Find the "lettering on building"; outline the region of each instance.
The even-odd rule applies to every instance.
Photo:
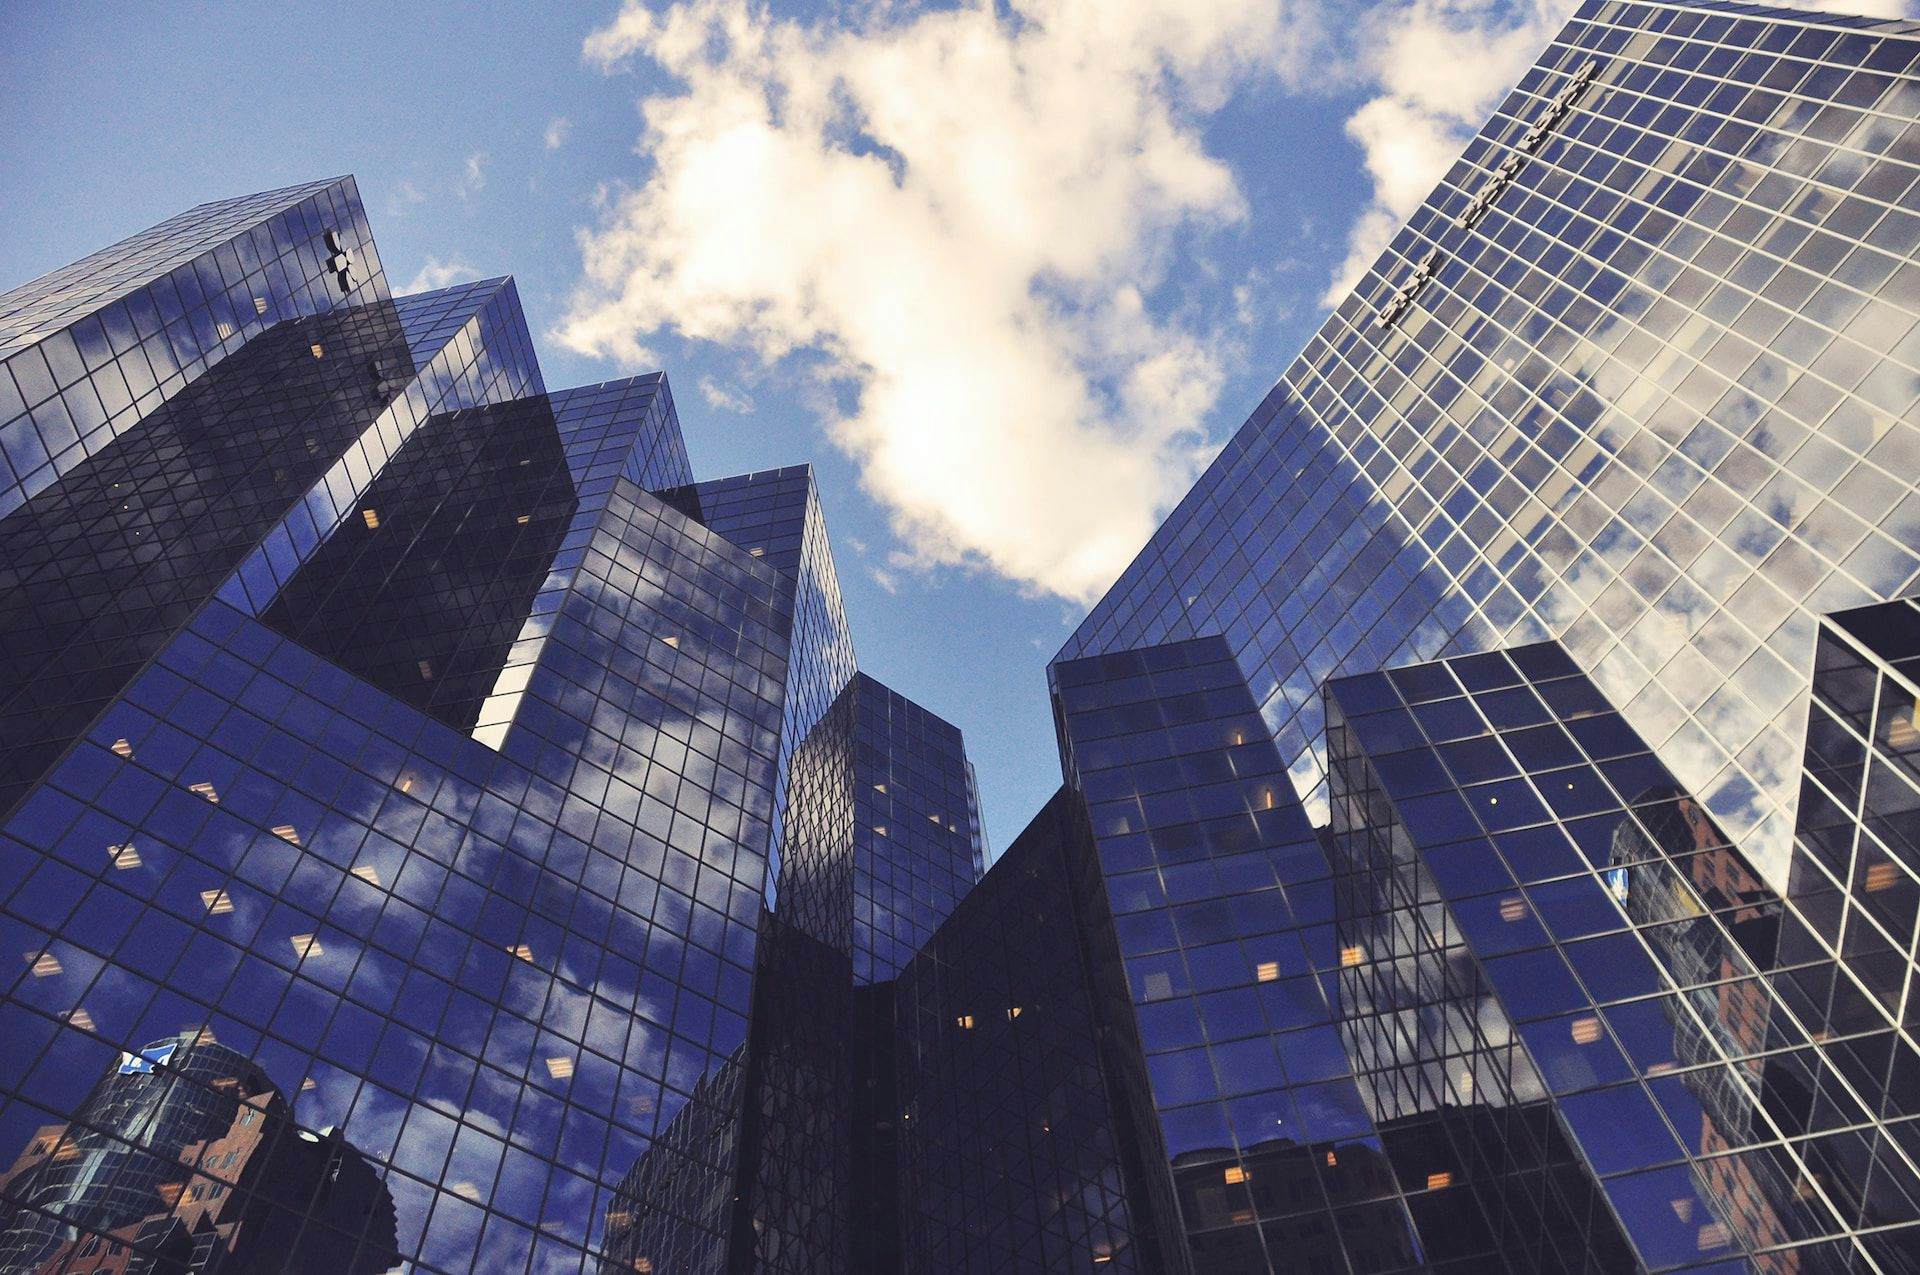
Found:
[[[1420,292],[1433,277],[1440,265],[1440,253],[1436,250],[1428,252],[1419,262],[1407,280],[1379,312],[1375,322],[1377,328],[1384,329],[1394,324],[1411,305]]]
[[[1455,218],[1455,225],[1463,229],[1474,226],[1513,181],[1526,160],[1560,124],[1598,73],[1599,64],[1589,59],[1548,106],[1541,116],[1533,122],[1490,174],[1469,203]]]

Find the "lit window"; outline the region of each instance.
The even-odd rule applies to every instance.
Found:
[[[373,886],[378,886],[382,883],[375,867],[371,865],[358,865],[351,870],[353,875]]]
[[[310,350],[313,358],[318,359],[324,358],[325,354],[323,346],[319,343],[315,343],[310,346]]]
[[[317,1084],[311,1076],[303,1079],[301,1086],[302,1092],[308,1092],[317,1089]],[[248,1123],[252,1123],[249,1119]]]
[[[268,303],[266,299],[261,297],[253,297],[253,302],[257,315],[265,315],[268,309]]]
[[[1007,1016],[1010,1021],[1019,1018],[1023,1011],[1023,1007],[1016,1005],[1010,1007],[1007,1011]]]
[[[1361,964],[1365,958],[1364,949],[1359,946],[1348,946],[1341,949],[1341,964],[1346,967],[1352,967]]]
[[[530,521],[530,514],[522,514],[516,517],[516,523],[520,525],[527,525]]]
[[[1279,977],[1279,966],[1277,961],[1263,961],[1256,966],[1256,979],[1261,982],[1269,982],[1276,981]]]
[[[1893,887],[1899,879],[1896,867],[1891,861],[1875,862],[1868,866],[1864,879],[1864,889],[1869,892],[1877,892]]]
[[[210,915],[222,915],[230,913],[234,910],[234,905],[227,891],[223,889],[212,889],[199,892]]]
[[[545,1063],[551,1077],[555,1079],[568,1079],[574,1073],[575,1061],[572,1057],[562,1056],[546,1058]]]
[[[507,948],[510,954],[524,961],[531,963],[534,959],[532,950],[528,944],[522,943]]]
[[[1330,1149],[1325,1154],[1325,1165],[1328,1167],[1337,1167],[1338,1163],[1337,1155],[1334,1150]]]
[[[749,550],[750,556],[757,558],[764,557],[764,547],[755,546]]]
[[[381,523],[376,508],[369,507],[361,511],[363,522],[368,529],[377,529]]]
[[[1238,1165],[1233,1165],[1225,1168],[1224,1173],[1224,1181],[1228,1184],[1241,1184],[1247,1182],[1250,1176],[1246,1169]]]
[[[875,825],[873,830],[877,835],[884,836],[888,836],[888,828],[884,825]]]
[[[219,804],[219,796],[213,784],[209,782],[200,782],[189,785],[189,791],[201,796],[213,804]]]
[[[661,640],[671,648],[678,649],[680,643],[678,635],[665,635]]]
[[[882,794],[886,794],[888,790],[884,782],[873,784],[875,791]]]
[[[1441,1172],[1430,1173],[1427,1178],[1427,1189],[1432,1190],[1444,1189],[1452,1185],[1453,1177],[1450,1171],[1439,1171]]]
[[[434,675],[431,661],[425,659],[418,661],[417,666],[420,675],[423,680],[432,680]]]
[[[219,319],[216,323],[216,335],[218,339],[223,341],[229,339],[235,334],[235,330],[229,322]]]
[[[43,952],[38,954],[28,953],[28,959],[32,961],[32,974],[37,977],[49,977],[63,972],[63,967],[57,956],[50,952]]]
[[[116,739],[111,746],[111,751],[124,759],[133,757],[133,747],[126,738],[122,737]]]
[[[132,842],[121,845],[109,846],[108,851],[112,864],[117,869],[126,870],[140,867],[142,862],[140,854]]]
[[[1503,920],[1511,923],[1523,921],[1527,915],[1527,907],[1524,899],[1518,896],[1506,896],[1500,901],[1499,910]]]
[[[1888,743],[1894,748],[1904,750],[1912,748],[1916,743],[1920,743],[1920,700],[1916,700],[1915,704],[1911,712],[1898,712],[1888,721]]]
[[[1571,1037],[1575,1042],[1583,1045],[1597,1042],[1601,1037],[1602,1031],[1599,1019],[1593,1016],[1587,1016],[1573,1020],[1571,1027]]]
[[[313,934],[298,934],[290,937],[290,943],[297,958],[324,955],[324,949]]]
[[[287,842],[296,846],[301,844],[296,828],[290,824],[282,824],[274,826],[271,830],[274,835]]]
[[[71,1025],[82,1030],[92,1031],[97,1026],[88,1011],[82,1007],[77,1007],[67,1012],[64,1016]]]
[[[956,1025],[962,1029],[970,1030],[975,1026],[974,1017],[970,1014],[963,1014],[956,1017]]]

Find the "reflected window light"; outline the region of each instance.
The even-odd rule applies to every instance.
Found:
[[[268,308],[268,303],[266,298],[256,296],[252,298],[254,307],[257,315],[266,315]]]
[[[212,783],[203,781],[189,785],[189,791],[201,796],[213,804],[218,804],[220,799],[217,791]]]
[[[277,837],[293,845],[297,846],[301,844],[296,828],[290,824],[280,824],[272,827],[271,832]]]
[[[133,748],[128,739],[122,737],[116,739],[111,746],[111,751],[124,759],[130,759],[133,755]]]
[[[963,1014],[956,1017],[956,1025],[960,1028],[966,1030],[970,1030],[974,1027],[975,1023],[974,1017],[970,1014]]]
[[[1909,749],[1920,743],[1920,700],[1916,700],[1912,710],[1895,713],[1888,721],[1888,744],[1897,749]]]
[[[519,525],[527,525],[530,521],[530,514],[521,514],[516,517],[516,523]]]
[[[873,785],[875,791],[882,794],[886,794],[888,790],[884,781]]]
[[[1019,1018],[1023,1011],[1023,1007],[1016,1005],[1008,1008],[1007,1012],[1007,1016],[1010,1021]]]
[[[297,958],[324,955],[324,949],[314,934],[298,934],[290,937],[290,943]]]
[[[325,353],[323,346],[319,343],[314,343],[310,345],[310,351],[314,359],[324,359]]]
[[[1324,1160],[1326,1167],[1337,1167],[1338,1163],[1337,1153],[1334,1150],[1330,1149],[1326,1151]]]
[[[96,1030],[96,1025],[89,1013],[84,1007],[75,1007],[64,1015],[67,1022],[73,1026],[82,1030],[91,1031]]]
[[[1342,949],[1340,956],[1342,967],[1352,967],[1361,964],[1365,959],[1363,947],[1358,946],[1347,946]]]
[[[575,1058],[568,1056],[547,1057],[545,1063],[550,1076],[555,1079],[567,1079],[573,1075],[575,1066]]]
[[[1277,961],[1262,961],[1256,967],[1256,979],[1260,982],[1269,982],[1276,981],[1279,977],[1279,966]]]
[[[1701,1227],[1698,1233],[1697,1243],[1700,1251],[1706,1252],[1725,1247],[1729,1244],[1729,1234],[1724,1224],[1714,1222]]]
[[[633,1269],[641,1275],[650,1275],[654,1270],[654,1266],[650,1258],[643,1256],[633,1258]]]
[[[369,507],[361,511],[363,522],[368,529],[377,529],[380,524],[380,519],[376,508]]]
[[[522,960],[530,963],[535,959],[530,945],[522,943],[517,945],[509,946],[506,950],[512,955]]]
[[[888,828],[884,825],[875,825],[873,830],[877,835],[884,836],[888,836]]]
[[[210,915],[223,915],[233,912],[234,905],[227,891],[223,889],[201,890],[200,896]]]
[[[231,324],[224,320],[217,320],[215,326],[217,339],[224,341],[234,336],[235,330]]]
[[[1503,920],[1510,923],[1523,921],[1527,915],[1527,908],[1524,899],[1518,896],[1507,896],[1501,900],[1499,907],[1500,916]]]
[[[1869,865],[1864,876],[1864,889],[1869,892],[1876,892],[1892,888],[1900,879],[1896,865],[1888,860]]]
[[[433,669],[431,661],[425,659],[418,661],[417,666],[420,675],[423,680],[432,680],[434,675]]]
[[[1230,1185],[1246,1183],[1251,1176],[1246,1169],[1238,1165],[1226,1166],[1224,1173],[1224,1181]]]
[[[25,958],[31,962],[31,973],[37,977],[48,977],[62,973],[64,968],[55,954],[49,952],[27,953]]]
[[[112,865],[115,869],[124,870],[141,867],[142,861],[141,856],[133,843],[129,842],[121,845],[110,845],[107,849]]]
[[[1451,1186],[1453,1182],[1453,1174],[1449,1171],[1440,1171],[1429,1174],[1426,1181],[1427,1189],[1432,1190],[1440,1190]]]
[[[764,547],[756,546],[749,550],[750,556],[760,558],[764,556]]]
[[[318,1087],[315,1081],[312,1077],[307,1077],[303,1079],[300,1087],[302,1092],[309,1092],[314,1090]]]
[[[1600,1039],[1602,1032],[1600,1020],[1592,1015],[1573,1020],[1571,1027],[1571,1036],[1574,1042],[1582,1045],[1594,1043]]]
[[[358,865],[351,870],[352,875],[376,887],[381,885],[380,877],[375,867],[371,865]]]

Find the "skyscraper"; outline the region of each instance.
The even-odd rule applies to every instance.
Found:
[[[0,1270],[346,1270],[373,1271],[1920,1272],[1920,822],[1920,25],[1671,0],[1587,2],[1048,668],[1063,784],[990,868],[960,732],[858,669],[809,469],[697,480],[662,376],[548,391],[507,279],[393,298],[350,178],[203,207],[0,298],[0,765],[0,951],[13,950],[0,1024]]]

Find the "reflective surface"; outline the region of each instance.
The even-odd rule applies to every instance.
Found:
[[[1215,632],[1228,635],[1309,810],[1322,818],[1325,762],[1319,687],[1329,676],[1556,637],[1776,886],[1784,887],[1816,617],[1828,611],[1912,592],[1920,563],[1920,426],[1920,260],[1920,130],[1920,36],[1913,25],[1698,6],[1595,0],[1581,10],[1062,651],[1064,658]],[[1430,253],[1433,277],[1388,327],[1374,321]],[[1528,135],[1590,62],[1596,75],[1538,141]],[[1467,229],[1455,220],[1492,181],[1501,192]]]

